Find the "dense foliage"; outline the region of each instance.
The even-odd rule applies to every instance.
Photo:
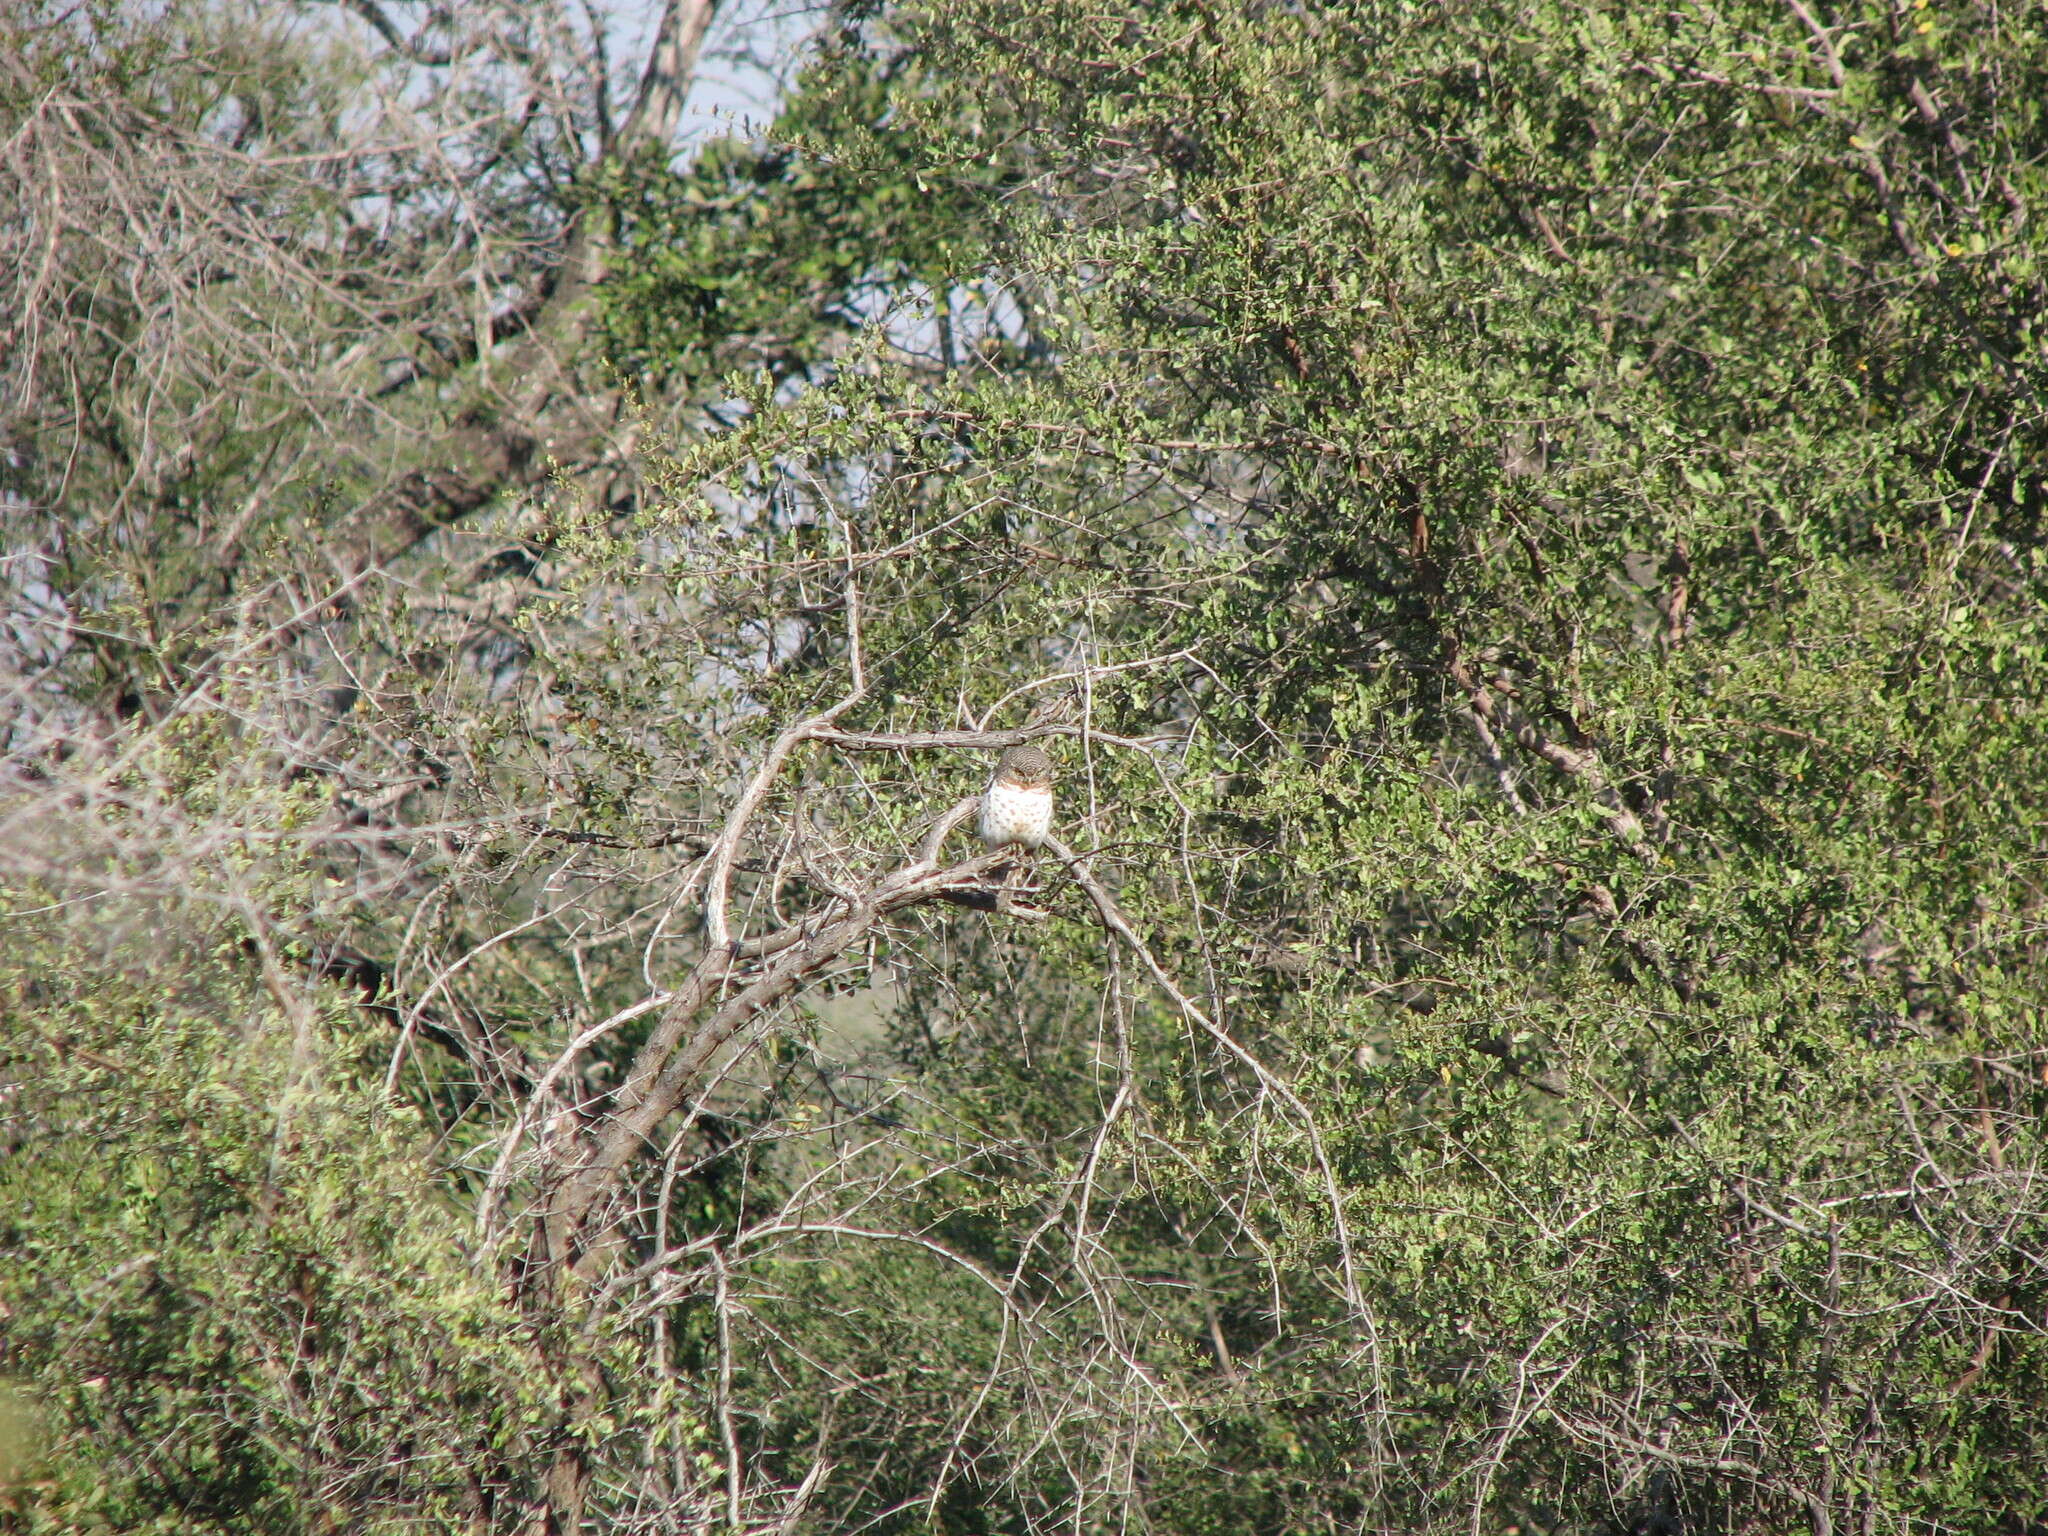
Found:
[[[163,641],[119,559],[19,595],[124,632],[120,649],[23,639],[7,654],[44,727],[8,744],[0,1367],[33,1383],[45,1448],[0,1518],[26,1529],[878,1530],[2016,1532],[2048,1506],[2044,957],[2048,31],[2038,13],[1936,0],[1895,5],[1210,7],[948,0],[835,15],[769,143],[719,146],[682,172],[616,157],[564,197],[617,243],[583,346],[632,377],[661,433],[628,497],[567,475],[322,600],[293,547],[266,554],[272,583]],[[932,819],[983,781],[989,744],[1025,734],[1059,758],[1061,837],[1019,912],[915,852]]]

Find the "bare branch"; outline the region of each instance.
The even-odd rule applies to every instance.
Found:
[[[717,0],[667,0],[636,98],[618,135],[617,150],[629,154],[642,147],[665,153],[674,139],[705,36],[717,10]]]
[[[1055,737],[1083,738],[1110,745],[1146,751],[1185,744],[1185,734],[1162,734],[1144,737],[1126,737],[1098,730],[1083,724],[1047,723],[1006,730],[947,730],[903,733],[861,732],[827,729],[814,732],[811,739],[848,751],[879,752],[941,749],[1000,750],[1025,743]]]
[[[1493,689],[1480,682],[1463,657],[1453,654],[1445,664],[1450,676],[1466,692],[1472,717],[1489,728],[1500,727],[1525,751],[1585,785],[1616,838],[1633,850],[1644,851],[1645,833],[1642,823],[1607,778],[1596,750],[1569,747],[1544,733],[1528,715],[1499,698]]]
[[[666,1004],[662,1020],[639,1053],[584,1161],[553,1196],[549,1217],[550,1251],[558,1262],[573,1259],[580,1273],[591,1274],[597,1262],[596,1251],[586,1246],[576,1258],[577,1234],[657,1127],[693,1094],[720,1052],[775,1005],[859,943],[887,916],[909,907],[982,886],[987,875],[1010,860],[1009,853],[996,850],[941,869],[920,859],[900,868],[868,890],[859,904],[833,917],[819,917],[807,937],[786,945],[763,970],[731,992],[723,990],[736,962],[729,945],[712,949]],[[957,825],[958,806],[941,819]]]
[[[1368,1314],[1357,1282],[1349,1229],[1340,1192],[1314,1117],[1298,1094],[1197,1006],[1159,962],[1082,857],[1058,839],[1048,837],[1045,845],[1058,856],[1093,903],[1105,927],[1125,943],[1184,1017],[1252,1073],[1263,1089],[1279,1100],[1297,1120],[1309,1141],[1328,1203],[1341,1270],[1344,1298],[1362,1318]]]

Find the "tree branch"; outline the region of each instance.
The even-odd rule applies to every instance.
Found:
[[[659,152],[669,148],[678,126],[704,40],[717,8],[717,0],[667,0],[636,99],[617,135],[616,153],[629,154],[644,146]]]

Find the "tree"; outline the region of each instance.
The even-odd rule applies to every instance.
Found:
[[[692,671],[719,656],[758,666],[749,596],[706,580],[664,604],[609,498],[572,479],[556,514],[494,504],[541,473],[505,447],[548,401],[582,432],[559,381],[589,369],[585,257],[611,243],[611,190],[648,176],[621,130],[581,172],[564,146],[586,108],[605,133],[601,74],[549,99],[557,124],[491,93],[547,73],[548,17],[487,17],[443,48],[444,17],[410,32],[364,12],[390,53],[361,57],[327,33],[237,32],[241,13],[180,10],[151,33],[122,11],[25,23],[14,168],[44,199],[23,223],[21,425],[9,692],[22,706],[9,742],[6,859],[11,1013],[6,1055],[13,1135],[48,1152],[10,1169],[11,1369],[34,1376],[52,1424],[50,1470],[13,1513],[35,1524],[238,1529],[440,1521],[488,1531],[672,1524],[742,1500],[715,1456],[719,1390],[695,1412],[664,1317],[704,1263],[616,1274],[624,1241],[661,1246],[676,1165],[647,1167],[641,1134],[685,1105],[728,1164],[777,1134],[690,1102],[731,1068],[710,1054],[904,904],[976,893],[988,860],[940,871],[927,857],[822,932],[702,951],[694,979],[616,1005],[648,923],[618,898],[695,840],[669,825],[635,845],[607,777],[645,760],[568,711],[534,722],[534,706],[671,687],[704,709],[746,707],[745,694]],[[478,213],[532,238],[493,280],[535,297],[517,330],[370,383],[380,348],[433,340],[483,266],[443,283],[435,242]],[[610,674],[622,635],[577,624],[552,633],[551,585],[648,604],[704,644]],[[778,776],[772,763],[697,856],[717,895],[774,889],[788,870],[754,812]],[[438,180],[440,132],[382,145],[353,90],[381,67],[428,94],[442,130],[499,135]],[[512,527],[483,562],[445,559],[423,536],[469,510]],[[859,1194],[856,1169],[749,1228],[762,1244]],[[166,269],[138,208],[181,209],[203,252]],[[562,847],[614,863],[587,901],[548,897]],[[670,10],[642,103],[676,89],[683,9]],[[682,763],[708,787],[749,743],[704,736]],[[744,1489],[748,1511],[799,1509],[814,1484]],[[645,1111],[608,1075],[638,1059],[656,1076]],[[818,578],[804,559],[757,594],[774,605]],[[821,631],[833,604],[767,609]],[[637,726],[656,694],[628,694],[619,723]],[[69,400],[49,382],[60,365],[80,370]],[[470,95],[431,82],[470,65]]]
[[[276,573],[275,544],[317,528],[325,546],[317,577],[345,587],[404,555],[439,528],[567,471],[616,496],[630,439],[617,394],[592,373],[590,285],[606,272],[612,225],[595,186],[624,165],[666,157],[715,5],[681,0],[652,9],[645,65],[623,93],[599,15],[571,7],[382,5],[365,0],[345,6],[20,7],[7,24],[5,185],[12,208],[4,260],[10,492],[16,507],[44,519],[45,537],[20,553],[60,589],[143,603],[183,626]],[[120,673],[117,651],[74,637]]]
[[[2013,18],[1749,5],[1718,13],[1143,7],[1110,19],[1051,1],[846,14],[768,149],[726,149],[682,176],[623,166],[598,180],[633,262],[598,286],[605,338],[641,384],[693,399],[624,510],[570,482],[500,525],[501,580],[366,582],[341,611],[208,606],[203,645],[136,647],[177,690],[10,787],[8,854],[18,1119],[76,1160],[14,1175],[13,1271],[10,1369],[39,1372],[60,1438],[49,1517],[367,1522],[537,1529],[1781,1530],[2006,1530],[2040,1505],[2042,1028],[2036,1002],[2040,753],[2039,37]],[[1063,758],[1061,842],[1021,912],[993,912],[992,861],[947,842],[996,745],[1030,738]],[[215,1314],[193,1302],[198,1243],[226,1247],[256,1300]],[[115,1446],[135,1471],[88,1496],[84,1447]],[[198,1402],[200,1432],[167,1440],[143,1405]],[[472,1482],[413,1452],[436,1436],[471,1447]]]
[[[1123,848],[1152,850],[1124,899],[1201,988],[1202,1009],[1294,1089],[1323,1134],[1343,1199],[1325,1201],[1321,1158],[1280,1116],[1260,1079],[1186,1048],[1187,1020],[1138,1006],[1111,971],[1102,1016],[1137,1006],[1159,1035],[1052,1048],[1081,954],[1024,1031],[954,1044],[934,1124],[1014,1115],[983,1240],[1053,1314],[1096,1320],[1068,1343],[1077,1361],[1120,1360],[1132,1391],[1051,1404],[1000,1368],[1003,1315],[948,1335],[959,1300],[938,1291],[923,1326],[961,1341],[958,1375],[890,1374],[883,1424],[931,1424],[933,1399],[976,1404],[967,1418],[844,1458],[864,1470],[889,1450],[910,1465],[848,1495],[933,1501],[962,1525],[1150,1518],[1171,1529],[1482,1527],[2003,1528],[2040,1502],[2027,1405],[2039,1391],[2038,1012],[2033,1006],[2041,485],[2037,35],[1984,15],[1752,8],[1695,17],[1381,10],[1233,18],[1168,6],[1108,23],[1059,7],[946,7],[894,16],[934,80],[926,177],[984,158],[993,117],[1036,172],[996,244],[1021,279],[1061,299],[1056,388],[974,386],[869,418],[955,446],[969,487],[1018,487],[987,577],[1026,567],[967,650],[986,656],[1005,627],[1187,662],[1097,691],[1091,720],[1129,733],[1162,714],[1200,723],[1172,796],[1108,768],[1094,781]],[[763,1329],[845,1332],[811,1289]],[[953,1189],[907,1203],[914,1220],[957,1223],[973,1197]],[[913,674],[940,698],[963,682],[932,654]],[[932,1490],[974,1468],[964,1508]],[[1096,520],[1113,502],[1140,538]]]

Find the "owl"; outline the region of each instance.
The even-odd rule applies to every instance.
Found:
[[[980,801],[978,831],[989,850],[1012,844],[1034,850],[1043,844],[1051,829],[1053,764],[1046,752],[1029,745],[1006,749]]]

